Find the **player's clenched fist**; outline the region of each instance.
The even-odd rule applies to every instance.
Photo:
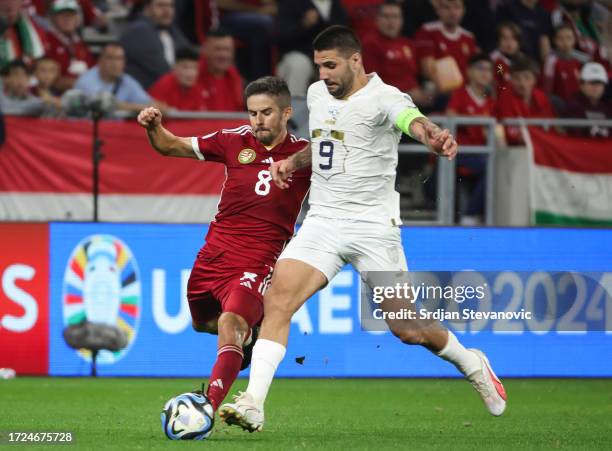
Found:
[[[458,144],[448,129],[442,130],[436,126],[431,127],[426,127],[426,136],[428,147],[439,155],[446,156],[450,161],[456,156],[458,148]]]
[[[162,114],[160,110],[156,108],[152,107],[147,107],[141,111],[138,115],[137,120],[139,124],[145,128],[150,129],[157,127],[161,124]]]
[[[273,162],[270,166],[270,173],[274,182],[279,188],[284,189],[288,188],[290,186],[287,182],[290,177],[296,169],[294,164],[291,159],[280,160],[282,161]]]

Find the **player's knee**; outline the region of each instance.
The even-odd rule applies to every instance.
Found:
[[[424,335],[421,330],[416,329],[412,329],[405,327],[397,327],[399,328],[390,327],[391,331],[402,343],[412,345],[422,345],[424,342]]]
[[[273,320],[277,320],[290,319],[295,312],[291,307],[288,302],[284,302],[287,298],[280,294],[274,295],[270,297],[265,299],[264,304],[264,318],[268,318],[272,321]]]
[[[219,336],[224,338],[232,342],[242,343],[248,332],[249,328],[248,324],[242,316],[232,312],[224,312],[219,319]]]

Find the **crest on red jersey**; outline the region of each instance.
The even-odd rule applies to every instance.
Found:
[[[244,164],[248,164],[254,161],[256,157],[256,153],[253,149],[246,148],[242,150],[241,150],[239,154],[238,155],[238,159],[239,163]]]

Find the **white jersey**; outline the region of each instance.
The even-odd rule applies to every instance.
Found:
[[[309,110],[309,127],[312,146],[312,174],[308,216],[400,225],[399,194],[394,190],[398,157],[398,146],[402,132],[395,125],[397,116],[406,109],[416,107],[408,95],[389,85],[384,84],[377,74],[371,74],[369,83],[345,100],[335,99],[328,91],[322,80],[310,85],[307,96],[307,103]]]

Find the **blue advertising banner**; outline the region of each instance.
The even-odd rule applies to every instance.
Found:
[[[119,352],[102,352],[98,359],[99,375],[128,376],[207,376],[216,356],[216,337],[193,332],[186,297],[186,283],[197,251],[204,242],[207,225],[93,224],[53,223],[50,230],[50,355],[49,374],[54,375],[87,375],[90,369],[90,355],[67,347],[62,335],[64,328],[85,318],[116,326],[125,331],[129,342],[128,347]],[[538,287],[540,271],[579,271],[599,274],[605,279],[607,272],[612,272],[612,230],[542,229],[447,228],[405,227],[402,236],[410,269],[414,271],[481,271],[516,301],[519,308],[528,298],[532,303],[546,302],[546,288]],[[279,377],[458,377],[455,368],[420,348],[403,345],[388,332],[362,331],[359,319],[360,277],[352,268],[346,267],[325,289],[316,295],[294,316],[287,355],[278,372]],[[579,311],[545,325],[516,321],[512,331],[498,330],[492,323],[487,330],[455,330],[459,338],[467,347],[477,347],[486,352],[500,376],[556,376],[597,377],[612,376],[612,335],[605,330],[582,332],[567,332],[559,323],[562,319],[580,324],[585,318],[612,325],[612,306],[601,293],[590,290],[581,301]],[[610,279],[599,281],[610,288]]]

